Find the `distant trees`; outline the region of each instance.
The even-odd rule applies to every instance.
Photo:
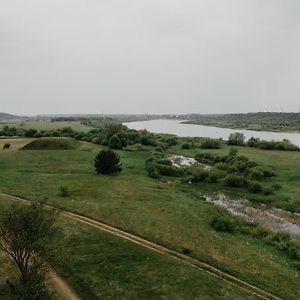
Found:
[[[55,213],[48,210],[44,210],[39,204],[31,204],[30,206],[24,205],[25,206],[14,205],[4,209],[0,216],[0,249],[7,253],[12,259],[19,272],[19,281],[15,283],[7,281],[11,291],[11,299],[31,299],[33,300],[48,299],[47,292],[44,284],[46,275],[50,271],[46,262],[51,255],[50,242],[54,239],[56,232],[54,225],[55,221]]]
[[[122,171],[121,163],[118,154],[113,151],[109,149],[107,150],[103,150],[99,152],[94,161],[94,166],[97,173],[98,174],[105,174],[109,175],[118,173]]]

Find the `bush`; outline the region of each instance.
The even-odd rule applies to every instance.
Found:
[[[103,150],[99,152],[94,161],[94,166],[97,173],[98,174],[106,174],[110,175],[111,174],[115,174],[122,171],[122,169],[120,159],[118,155],[113,151],[109,149],[110,150]]]
[[[121,141],[119,137],[117,135],[113,135],[109,140],[108,145],[111,149],[122,149],[122,145],[123,146]]]
[[[272,185],[272,189],[276,191],[280,190],[282,187],[280,184],[276,183]]]
[[[8,149],[12,146],[11,145],[10,143],[6,143],[3,145],[3,149]]]
[[[252,169],[250,169],[247,173],[247,177],[252,180],[261,180],[264,176],[263,172],[258,169],[254,168]]]
[[[250,192],[254,193],[258,193],[262,191],[262,186],[259,182],[255,181],[252,181],[248,182],[248,188]]]
[[[59,191],[59,196],[64,197],[66,197],[70,195],[70,192],[68,187],[66,186],[60,186]]]
[[[245,178],[241,176],[235,175],[229,175],[225,177],[225,185],[232,187],[241,187],[245,186],[246,182]]]
[[[203,138],[201,142],[200,143],[200,148],[205,149],[217,149],[221,148],[221,141],[217,139],[207,138]]]
[[[240,146],[244,145],[245,137],[243,133],[235,132],[236,133],[232,133],[229,135],[228,144],[229,145],[233,145]]]
[[[189,143],[183,143],[181,147],[183,149],[191,149],[192,147],[193,146]]]
[[[185,169],[180,168],[172,166],[162,164],[158,164],[157,167],[157,169],[159,173],[159,175],[167,176],[180,177],[184,175],[185,171]]]
[[[149,176],[153,178],[158,178],[160,177],[159,172],[155,164],[153,163],[148,163],[147,165],[146,163],[146,168]]]
[[[210,221],[210,225],[217,231],[222,232],[227,232],[231,233],[235,231],[235,225],[233,221],[228,217],[227,217],[220,215],[216,215],[212,217]]]
[[[222,171],[217,169],[214,169],[210,170],[208,177],[208,181],[212,183],[214,183],[218,182],[218,181],[226,176],[225,172]]]
[[[195,183],[204,181],[209,175],[209,172],[205,170],[198,170],[194,172],[191,177],[191,182]]]
[[[231,147],[229,150],[229,156],[237,156],[238,152],[239,151],[235,148]]]
[[[267,196],[270,195],[272,195],[274,193],[274,189],[273,191],[272,187],[265,187],[263,190],[263,194]]]

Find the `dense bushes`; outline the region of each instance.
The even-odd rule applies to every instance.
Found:
[[[253,138],[253,137],[249,139],[246,144],[249,147],[253,147],[262,149],[267,150],[272,150],[291,151],[298,151],[300,150],[299,147],[291,143],[289,140],[285,139],[282,141],[271,141],[261,140],[258,138]]]
[[[200,143],[200,148],[205,149],[217,149],[221,148],[221,140],[217,139],[207,138],[203,138]]]
[[[157,152],[150,153],[152,154],[145,160],[146,165],[146,169],[148,173],[149,176],[153,178],[157,178],[161,176],[181,177],[185,175],[186,171],[186,169],[184,168],[180,168],[172,165],[171,161],[163,158],[163,154],[160,152],[155,151]]]

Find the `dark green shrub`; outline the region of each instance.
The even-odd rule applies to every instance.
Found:
[[[276,191],[280,190],[282,187],[280,184],[276,183],[272,185],[272,189]]]
[[[200,143],[200,148],[205,149],[217,149],[221,148],[221,141],[218,139],[207,138],[203,138]]]
[[[70,195],[70,192],[68,187],[66,186],[60,186],[59,191],[59,196],[62,197],[66,197]]]
[[[270,195],[274,194],[274,189],[273,191],[272,187],[265,187],[263,190],[263,194],[267,196]]]
[[[229,135],[228,144],[229,145],[233,145],[240,146],[244,145],[245,137],[243,133],[235,132],[236,133],[232,133]]]
[[[183,143],[181,147],[183,149],[191,149],[192,147],[193,146],[189,143]]]
[[[257,181],[249,181],[248,184],[248,190],[253,193],[258,193],[262,191],[263,189],[262,190],[262,185]]]
[[[231,147],[229,150],[229,154],[228,152],[229,156],[237,156],[238,152],[239,151],[235,148]]]
[[[8,149],[12,146],[11,145],[10,143],[6,143],[3,145],[3,149]]]
[[[237,175],[227,175],[229,176],[225,177],[225,185],[232,187],[241,187],[245,186],[246,182],[245,178],[241,176]]]
[[[117,135],[113,135],[109,140],[108,145],[111,149],[122,149],[123,145],[122,146],[122,141],[120,139]]]
[[[209,175],[209,172],[205,170],[197,170],[194,172],[193,173],[191,177],[191,181],[194,183],[201,182],[205,180]]]
[[[214,183],[218,182],[218,181],[226,176],[226,173],[220,170],[213,168],[215,169],[213,169],[209,171],[208,180],[209,182]]]
[[[120,159],[118,155],[113,151],[109,149],[107,150],[103,150],[99,152],[94,161],[94,166],[97,173],[98,174],[115,174],[122,171],[122,169]]]
[[[210,223],[210,224],[216,231],[223,232],[227,232],[231,233],[235,231],[235,225],[233,221],[228,217],[226,217],[222,215],[215,215],[211,218]]]

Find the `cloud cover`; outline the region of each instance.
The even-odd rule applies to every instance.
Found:
[[[300,68],[300,2],[296,0],[131,0],[124,1],[117,0],[4,0],[0,6],[0,111],[22,114],[56,113],[217,113],[259,111],[300,111],[300,86],[299,82]]]

